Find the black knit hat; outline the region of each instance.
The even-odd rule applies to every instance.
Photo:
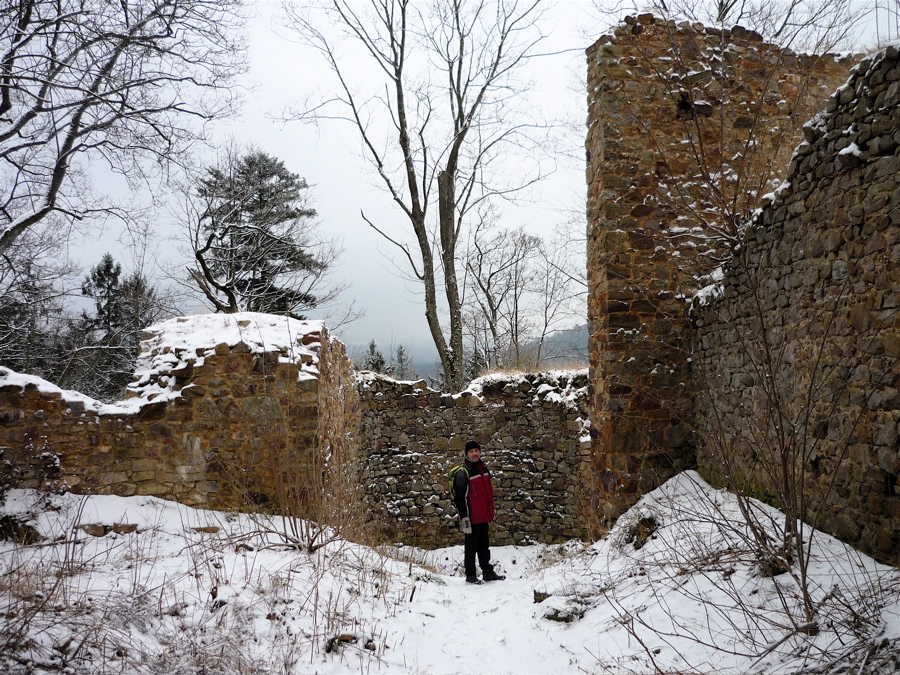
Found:
[[[476,440],[471,440],[466,443],[464,453],[467,457],[469,451],[472,449],[481,449],[480,445]]]

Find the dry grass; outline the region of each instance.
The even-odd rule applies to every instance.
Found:
[[[219,531],[198,532],[184,521],[177,536],[157,525],[123,536],[92,537],[76,529],[71,539],[37,544],[8,544],[0,562],[0,672],[41,670],[82,675],[111,672],[157,675],[176,673],[236,674],[305,672],[334,637],[352,633],[359,643],[332,643],[335,659],[354,653],[360,658],[378,660],[385,643],[375,623],[359,621],[359,601],[375,599],[395,608],[408,594],[397,564],[371,550],[337,541],[297,557],[281,531],[264,524],[263,517],[221,517]],[[271,650],[256,649],[263,634]],[[173,549],[172,536],[183,539]],[[171,573],[172,557],[179,561]],[[259,633],[261,621],[269,631]]]

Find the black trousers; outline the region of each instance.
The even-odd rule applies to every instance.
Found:
[[[472,524],[472,534],[464,534],[464,561],[465,573],[467,577],[476,576],[476,568],[475,561],[477,556],[479,565],[482,571],[482,575],[493,570],[490,561],[489,536],[489,523]]]

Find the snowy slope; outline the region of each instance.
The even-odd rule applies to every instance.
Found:
[[[621,519],[607,538],[595,544],[494,548],[494,556],[507,581],[467,586],[460,575],[461,545],[431,552],[391,545],[375,549],[339,540],[311,555],[285,546],[277,533],[285,524],[277,519],[203,511],[149,497],[50,495],[13,489],[0,510],[0,531],[30,540],[31,544],[0,543],[0,673],[631,673],[686,672],[723,673],[896,672],[900,665],[900,571],[876,563],[823,534],[815,535],[810,578],[819,618],[816,632],[803,627],[791,574],[764,576],[747,549],[733,496],[711,488],[690,471],[648,495]]]

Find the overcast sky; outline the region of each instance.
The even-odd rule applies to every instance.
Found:
[[[311,125],[293,121],[286,126],[271,120],[283,107],[301,102],[306,94],[315,97],[318,90],[332,85],[331,74],[316,53],[289,40],[290,32],[278,26],[278,3],[271,2],[260,5],[250,31],[250,82],[256,86],[239,121],[223,126],[221,133],[255,145],[283,160],[289,169],[308,179],[323,229],[343,239],[345,249],[333,279],[350,283],[345,299],[354,301],[366,315],[339,330],[346,344],[364,344],[374,338],[386,353],[391,344],[409,347],[421,358],[436,357],[424,317],[424,303],[419,285],[403,279],[394,264],[396,250],[362,221],[361,211],[381,225],[402,223],[406,217],[388,201],[373,171],[362,154],[356,130],[346,122],[334,121]],[[584,123],[585,97],[581,88],[586,38],[579,36],[579,28],[585,25],[584,11],[590,3],[562,2],[547,17],[545,29],[549,34],[546,51],[571,50],[560,55],[531,61],[526,76],[536,84],[529,95],[553,117],[574,117],[576,126]],[[528,228],[535,233],[549,233],[554,225],[584,203],[584,173],[581,161],[557,161],[555,172],[529,200],[511,212],[509,224]],[[576,146],[582,142],[572,133],[567,141]]]
[[[334,281],[350,284],[344,299],[365,312],[365,316],[337,331],[347,345],[362,345],[374,338],[387,354],[391,345],[404,344],[423,362],[436,358],[424,316],[424,304],[419,285],[403,280],[393,263],[395,250],[361,220],[360,211],[380,224],[400,224],[406,217],[390,203],[363,155],[354,127],[338,121],[310,125],[296,122],[285,125],[273,120],[283,108],[331,87],[330,72],[314,52],[290,40],[290,32],[279,26],[279,2],[263,0],[250,6],[256,15],[250,22],[249,58],[251,68],[246,80],[253,88],[247,96],[243,115],[237,120],[222,124],[215,134],[224,142],[230,137],[242,144],[251,144],[284,161],[287,168],[305,178],[312,185],[311,192],[323,231],[342,239],[345,250],[333,275]],[[525,77],[534,83],[528,94],[547,118],[568,119],[574,131],[559,140],[570,159],[559,156],[554,172],[527,201],[508,212],[507,225],[525,228],[536,234],[549,234],[552,227],[583,207],[585,189],[581,145],[586,111],[585,95],[581,84],[585,70],[583,49],[604,33],[605,25],[592,9],[589,1],[564,0],[551,5],[543,28],[548,35],[544,52],[563,52],[555,56],[530,60]],[[157,221],[162,235],[171,237],[174,230],[170,217],[162,215]],[[99,259],[106,247],[92,246],[87,255]],[[573,251],[573,255],[583,256],[583,251]]]

